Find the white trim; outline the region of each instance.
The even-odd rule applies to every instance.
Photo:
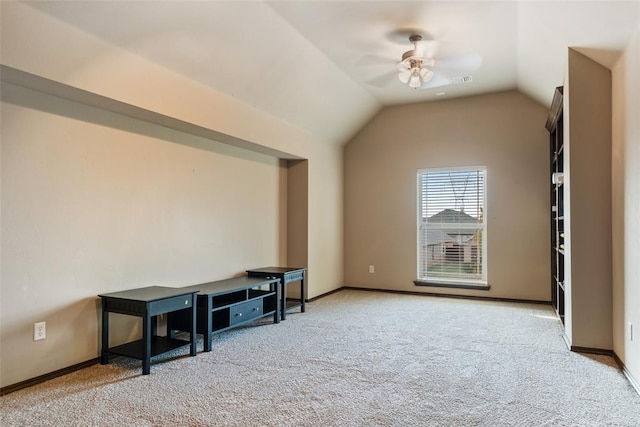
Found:
[[[488,286],[488,279],[487,260],[488,256],[487,233],[487,221],[488,217],[487,208],[487,177],[488,175],[486,166],[457,166],[458,167],[422,168],[417,170],[416,180],[416,276],[418,281],[440,283],[454,286],[457,285],[468,285]],[[478,224],[456,224],[456,228],[468,230],[481,230],[482,238],[482,246],[481,250],[482,262],[482,277],[478,279],[467,279],[461,278],[449,279],[445,277],[432,277],[422,276],[422,266],[425,254],[421,254],[425,249],[421,247],[421,227],[424,222],[421,217],[422,201],[422,175],[431,173],[467,172],[482,171],[483,174],[482,223]],[[442,224],[431,226],[431,229],[446,229],[452,227]]]
[[[455,286],[455,285],[466,286],[472,286],[485,287],[489,286],[487,281],[459,278],[461,279],[452,279],[454,280],[439,277],[437,278],[419,278],[416,280],[432,283]]]
[[[622,369],[623,373],[637,393],[640,395],[640,384],[633,376],[624,363],[620,362],[622,363]]]
[[[476,166],[473,165],[469,166],[446,167],[430,168],[422,168],[417,170],[418,175],[419,174],[427,172],[431,173],[454,172],[461,172],[473,170],[484,170],[486,174],[486,166]]]

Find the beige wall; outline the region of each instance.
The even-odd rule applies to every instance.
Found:
[[[311,287],[309,294],[310,298],[327,293],[343,285],[343,217],[344,213],[343,200],[343,146],[326,147],[320,146],[314,146],[310,157],[316,161],[309,161],[309,243],[308,247],[309,261],[309,282]]]
[[[2,118],[2,380],[5,385],[96,357],[98,353],[97,294],[152,285],[181,286],[234,276],[247,268],[286,262],[286,232],[280,219],[286,215],[287,170],[277,159],[209,142],[210,151],[185,146],[174,142],[195,137],[128,119],[21,88],[5,84],[3,88]],[[32,342],[32,326],[37,321],[47,321],[47,340]],[[56,104],[68,117],[38,109]],[[124,339],[132,328],[112,329],[122,334],[114,340]]]
[[[345,147],[345,285],[366,288],[432,292],[550,301],[549,208],[549,179],[548,134],[544,127],[547,109],[514,91],[477,97],[385,108]],[[488,283],[492,286],[490,291],[457,290],[414,286],[412,281],[416,279],[416,174],[418,169],[432,167],[478,166],[487,166]],[[368,265],[375,265],[375,274],[368,273]]]
[[[636,387],[640,387],[640,279],[636,269],[640,255],[640,248],[637,243],[640,239],[640,219],[638,215],[640,208],[640,120],[640,85],[637,78],[640,73],[640,20],[638,31],[627,47],[624,54],[613,69],[613,153],[612,157],[613,203],[613,229],[613,349],[626,366],[636,383]],[[633,324],[633,341],[631,335],[629,323]]]
[[[18,2],[2,3],[2,65],[86,91],[82,96],[98,105],[97,109],[62,99],[72,92],[63,90],[55,97],[2,82],[2,256],[0,324],[1,387],[98,357],[99,308],[97,293],[158,284],[179,286],[239,274],[247,268],[287,262],[288,221],[287,214],[289,169],[277,158],[246,151],[189,133],[191,129],[221,134],[225,142],[236,141],[308,162],[306,197],[307,228],[296,242],[307,241],[310,298],[342,286],[342,147],[304,131],[215,90],[189,80],[74,29]],[[186,133],[101,110],[102,97],[120,102],[156,116],[179,120]],[[47,340],[32,342],[33,322],[47,321]],[[117,340],[133,337],[138,331],[123,318],[124,328],[113,328]]]
[[[568,50],[568,76],[564,86],[565,156],[565,245],[566,261],[565,270],[567,335],[572,346],[603,349],[612,349],[612,283],[611,250],[611,74],[609,70],[573,49]]]

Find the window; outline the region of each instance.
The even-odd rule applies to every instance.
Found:
[[[485,193],[486,167],[468,167],[447,169],[419,169],[417,178],[418,196],[417,229],[418,253],[417,268],[418,279],[415,283],[419,285],[487,287],[486,250],[487,236],[485,218]]]

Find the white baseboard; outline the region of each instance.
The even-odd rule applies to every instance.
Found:
[[[638,394],[640,395],[640,383],[636,380],[623,362],[614,351],[612,353],[614,358],[625,376],[629,382]]]
[[[631,373],[623,363],[622,365],[622,369],[623,373],[637,393],[640,395],[640,383],[635,379]]]

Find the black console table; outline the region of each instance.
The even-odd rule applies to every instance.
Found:
[[[149,287],[99,295],[102,299],[102,339],[101,364],[108,364],[110,354],[123,356],[142,360],[143,375],[148,375],[150,371],[150,358],[190,344],[190,356],[196,356],[196,290],[190,290],[157,286]],[[131,342],[111,348],[109,348],[109,313],[119,313],[143,318],[143,336],[141,340]],[[170,336],[166,337],[160,337],[156,335],[157,327],[157,315],[178,311],[184,313],[188,319],[186,328],[191,334],[191,341],[177,340]]]
[[[280,323],[280,311],[278,302],[280,298],[280,291],[277,278],[254,278],[244,276],[180,288],[184,291],[197,292],[197,333],[203,334],[204,340],[204,351],[211,351],[212,345],[212,334],[232,328],[256,319],[270,315],[274,315],[274,323]],[[170,336],[176,331],[186,331],[189,325],[189,315],[183,311],[178,311],[169,314],[167,320],[167,329]],[[268,286],[269,290],[261,289]]]
[[[282,320],[286,320],[286,310],[300,306],[301,308],[301,312],[305,312],[305,301],[306,297],[305,290],[305,278],[306,268],[278,267],[263,267],[246,271],[249,277],[260,277],[274,279],[280,279],[282,289],[281,292],[281,312]],[[300,302],[287,302],[287,283],[300,281]]]

